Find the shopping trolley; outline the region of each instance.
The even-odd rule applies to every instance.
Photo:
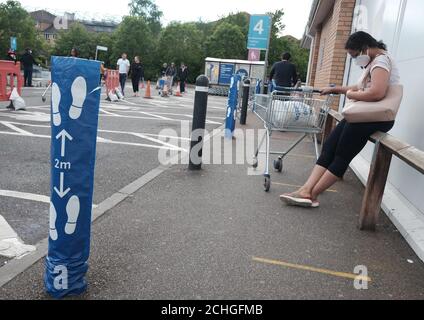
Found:
[[[319,91],[309,87],[300,89],[276,87],[278,91],[274,91],[267,95],[261,94],[256,94],[253,106],[253,112],[259,119],[263,121],[266,131],[261,140],[254,156],[253,168],[258,168],[258,154],[266,153],[266,166],[264,175],[265,179],[264,186],[266,193],[271,189],[271,178],[269,170],[269,165],[270,155],[279,155],[278,159],[273,162],[274,168],[277,172],[283,172],[283,159],[309,135],[313,137],[317,159],[319,156],[319,150],[318,146],[317,135],[322,133],[331,106],[332,96],[321,97]],[[271,136],[274,131],[302,133],[302,136],[291,145],[286,151],[278,152],[270,151]],[[266,152],[260,151],[265,141],[266,143]]]

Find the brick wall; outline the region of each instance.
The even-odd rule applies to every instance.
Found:
[[[354,8],[357,0],[336,0],[333,9],[329,14],[327,18],[322,24],[317,33],[314,40],[314,46],[312,52],[313,55],[312,60],[310,80],[311,85],[319,88],[327,86],[332,83],[339,85],[343,85],[346,57],[345,44],[351,32]]]

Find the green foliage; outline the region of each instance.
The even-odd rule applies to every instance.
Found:
[[[193,82],[199,74],[203,73],[204,59],[208,56],[226,59],[247,59],[247,53],[246,45],[250,19],[250,15],[244,12],[240,12],[226,16],[214,22],[204,22],[200,21],[189,23],[174,22],[163,28],[160,21],[163,14],[153,0],[131,0],[129,4],[130,10],[130,16],[124,17],[118,28],[113,34],[91,33],[81,24],[75,23],[67,30],[61,31],[54,45],[50,45],[37,34],[34,21],[18,2],[10,0],[0,5],[0,55],[6,55],[11,36],[16,36],[18,40],[18,50],[21,54],[26,47],[31,47],[40,61],[48,60],[51,54],[58,55],[69,55],[72,47],[78,47],[81,58],[94,58],[97,45],[109,47],[109,52],[99,52],[98,59],[105,62],[106,67],[115,69],[117,60],[125,51],[131,61],[136,55],[140,56],[145,66],[146,79],[155,80],[162,64],[174,62],[179,66],[182,61],[188,65],[190,72],[189,81]],[[284,10],[278,10],[268,14],[272,16],[272,28],[269,55],[270,68],[275,62],[280,61],[282,53],[287,51],[291,53],[302,79],[305,80],[307,71],[309,51],[300,47],[300,41],[288,36],[281,36],[284,26]]]
[[[212,57],[226,59],[245,59],[247,56],[247,51],[246,46],[247,40],[247,36],[239,26],[231,24],[226,22],[221,22],[217,27],[213,34],[207,38],[205,45],[206,51],[206,55]]]
[[[300,41],[290,36],[281,36],[281,32],[284,30],[285,26],[283,23],[284,14],[283,10],[278,10],[273,13],[268,13],[272,18],[272,23],[271,38],[269,54],[269,72],[275,62],[281,61],[281,57],[284,52],[289,52],[292,56],[292,61],[296,66],[302,80],[304,81],[306,80],[308,64],[309,60],[309,50],[303,49],[300,45]]]
[[[95,36],[87,31],[85,27],[79,23],[73,23],[68,30],[61,30],[59,33],[58,39],[56,40],[55,45],[53,52],[54,55],[63,56],[69,56],[72,48],[75,47],[78,49],[81,58],[94,58],[96,45]]]
[[[183,62],[189,67],[189,81],[194,81],[199,74],[200,74],[204,64],[204,60],[202,46],[202,32],[200,31],[195,23],[179,23],[175,22],[170,24],[162,31],[158,45],[157,55],[158,59],[156,62],[157,73],[164,62],[170,63],[175,62],[177,67]]]
[[[154,34],[157,35],[161,32],[161,25],[160,20],[163,16],[163,12],[159,10],[158,6],[151,0],[133,0],[129,3],[130,11],[130,15],[133,16],[140,17],[144,18],[147,23]]]
[[[114,34],[114,41],[110,59],[111,67],[116,68],[116,63],[123,53],[127,53],[129,59],[133,60],[134,56],[139,56],[141,59],[145,67],[145,75],[146,79],[153,79],[156,73],[155,66],[157,41],[154,37],[152,31],[143,17],[127,16],[124,19]]]
[[[19,2],[15,1],[8,1],[5,3],[0,3],[0,57],[3,58],[7,57],[7,52],[10,47],[10,37],[17,37],[18,42],[17,53],[19,54],[23,54],[25,49],[28,47],[33,49],[35,55],[43,54],[45,50],[42,40],[38,35],[35,29],[35,22],[31,17],[21,6]]]

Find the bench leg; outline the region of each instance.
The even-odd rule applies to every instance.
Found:
[[[360,215],[359,226],[360,230],[375,231],[380,211],[389,172],[392,158],[392,153],[377,141],[375,149],[372,163],[364,198]]]

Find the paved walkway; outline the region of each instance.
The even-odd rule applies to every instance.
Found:
[[[390,221],[382,214],[376,233],[361,232],[356,227],[364,187],[350,171],[344,180],[323,196],[321,208],[312,211],[286,206],[279,201],[279,194],[293,190],[305,180],[314,163],[312,142],[308,140],[300,145],[284,163],[285,169],[282,174],[273,174],[273,186],[269,194],[264,194],[262,187],[262,176],[248,176],[248,165],[205,165],[201,172],[187,172],[186,166],[178,165],[169,169],[97,220],[93,227],[92,251],[88,276],[89,291],[79,299],[424,299],[424,267]],[[43,260],[39,262],[0,289],[0,299],[46,299],[42,280],[44,269]],[[356,290],[354,286],[354,268],[361,265],[366,266],[371,279],[368,290]],[[287,145],[294,137],[289,134],[276,134],[273,149]],[[249,123],[253,128],[259,125],[249,113]]]

